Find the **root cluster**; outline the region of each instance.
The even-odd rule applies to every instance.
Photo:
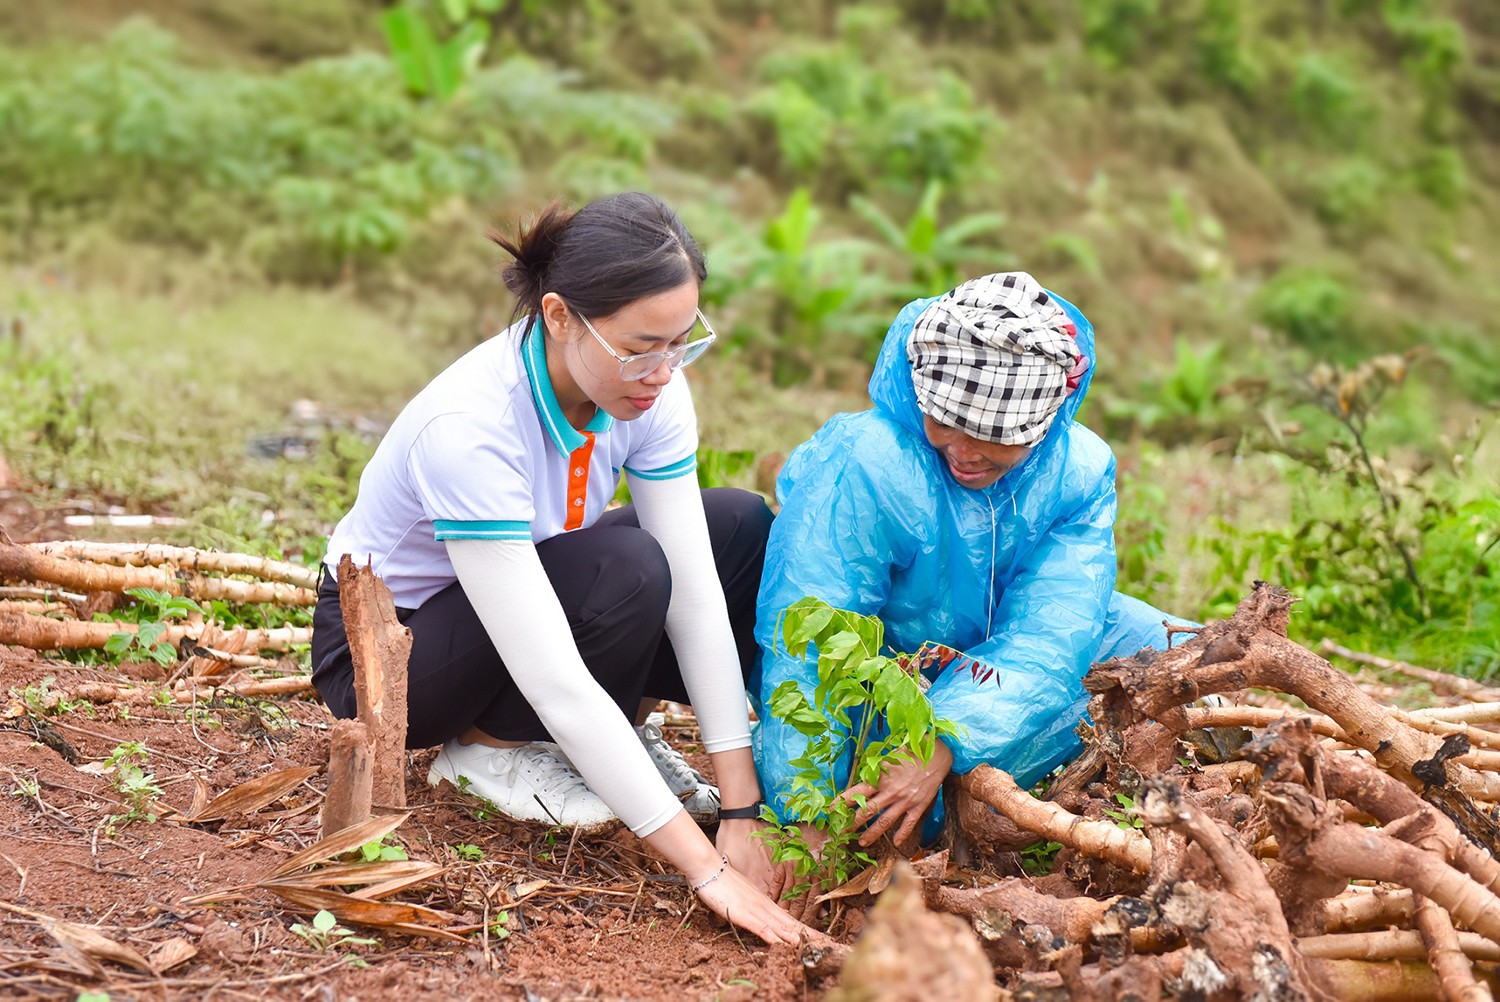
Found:
[[[1285,636],[1291,595],[1260,584],[1229,620],[1206,626],[1178,647],[1096,665],[1086,680],[1092,698],[1085,753],[1040,800],[988,766],[949,782],[947,849],[916,863],[925,908],[967,918],[996,973],[1001,995],[1021,999],[1491,999],[1500,952],[1499,776],[1492,751],[1473,748],[1473,736],[1495,748],[1497,734],[1471,722],[1488,714],[1410,714],[1377,703],[1347,675]],[[1019,876],[1020,850],[1041,840],[1061,844],[1051,876]],[[1279,714],[1238,705],[1252,689],[1293,697],[1312,712],[1281,702]]]

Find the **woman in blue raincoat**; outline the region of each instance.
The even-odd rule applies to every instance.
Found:
[[[796,679],[810,695],[816,683],[816,657],[791,658],[778,634],[782,611],[805,595],[882,620],[890,647],[910,653],[931,640],[957,649],[994,672],[926,668],[935,714],[961,725],[961,738],[939,740],[932,761],[889,765],[878,787],[854,786],[868,801],[855,820],[872,821],[861,840],[868,844],[886,832],[902,843],[928,815],[945,776],[989,764],[1008,771],[1025,788],[1077,753],[1081,742],[1074,732],[1088,701],[1081,681],[1092,662],[1165,644],[1164,614],[1115,590],[1115,461],[1106,443],[1074,419],[1093,376],[1093,328],[1078,310],[1022,272],[976,278],[940,297],[912,302],[898,314],[887,335],[869,386],[873,410],[836,416],[791,455],[777,482],[781,509],[771,532],[757,611],[761,664],[749,687],[760,717],[754,753],[766,800],[784,822],[793,761],[805,755],[809,739],[768,714],[765,703],[778,684]],[[846,761],[834,781],[842,788],[850,768]]]

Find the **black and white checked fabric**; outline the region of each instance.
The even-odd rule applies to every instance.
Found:
[[[1065,312],[1028,273],[996,273],[965,282],[930,305],[917,319],[907,347],[918,402],[928,417],[982,440],[1006,445],[1031,446],[1041,440],[1068,392],[1068,378],[1082,358]]]

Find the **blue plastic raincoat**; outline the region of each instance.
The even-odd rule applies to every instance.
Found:
[[[784,821],[793,760],[805,755],[808,739],[769,714],[764,705],[777,685],[795,678],[810,696],[816,683],[816,654],[803,661],[788,656],[778,630],[782,610],[805,595],[882,619],[891,649],[912,653],[927,640],[947,644],[995,670],[984,682],[968,670],[928,669],[935,715],[961,724],[964,737],[949,741],[957,774],[986,762],[1009,772],[1026,788],[1081,748],[1074,730],[1088,702],[1081,681],[1093,661],[1166,644],[1162,612],[1115,592],[1115,462],[1108,445],[1073,419],[1091,382],[1095,358],[1093,328],[1073,305],[1055,296],[1077,326],[1077,344],[1091,364],[1044,436],[1023,462],[985,490],[958,485],[924,433],[905,348],[915,321],[933,299],[914,301],[900,312],[888,332],[869,385],[873,410],[835,416],[791,455],[777,482],[781,511],[773,524],[757,610],[761,661],[748,686],[760,718],[755,737],[755,759],[767,801]],[[840,790],[847,784],[847,760],[834,777]]]

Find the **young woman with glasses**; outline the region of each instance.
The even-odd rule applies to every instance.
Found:
[[[594,201],[574,214],[553,205],[515,239],[490,234],[514,259],[502,272],[521,320],[450,365],[402,410],[362,475],[357,500],[331,536],[313,636],[314,682],[337,717],[354,717],[353,669],[332,573],[344,553],[383,576],[414,639],[409,668],[409,747],[442,746],[428,776],[484,797],[508,817],[592,829],[621,821],[681,870],[707,907],[770,942],[793,942],[808,932],[767,895],[776,873],[755,832],[760,794],[751,751],[744,681],[755,659],[754,614],[771,514],[758,496],[734,490],[698,490],[696,421],[688,385],[677,370],[700,356],[716,337],[697,306],[706,268],[698,246],[672,210],[652,196],[625,194]],[[719,786],[714,790],[665,742],[650,712],[661,698],[692,703]],[[606,512],[623,470],[634,503]],[[720,818],[715,845],[694,822]]]

